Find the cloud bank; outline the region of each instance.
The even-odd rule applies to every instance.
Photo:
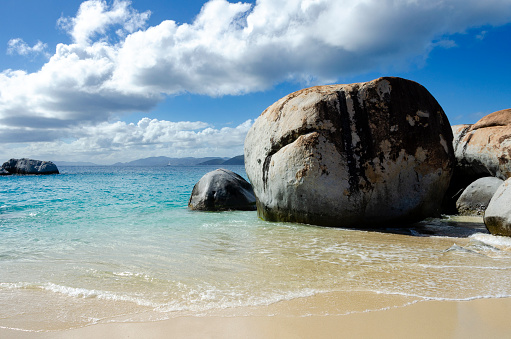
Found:
[[[206,3],[193,22],[180,24],[169,19],[155,26],[147,27],[150,11],[140,12],[132,7],[129,1],[115,0],[110,6],[105,0],[90,0],[82,3],[75,17],[61,17],[57,25],[70,36],[72,43],[57,45],[54,53],[39,71],[32,73],[8,69],[0,72],[0,142],[24,142],[60,140],[69,137],[79,129],[88,126],[98,132],[108,125],[114,128],[119,122],[107,123],[113,116],[128,112],[148,112],[166,96],[192,93],[212,96],[237,95],[269,89],[276,84],[288,81],[311,83],[331,83],[342,77],[405,64],[419,56],[424,56],[437,46],[453,46],[450,35],[483,25],[501,25],[511,21],[511,2],[507,0],[295,0],[258,0],[255,5],[240,2],[232,3],[225,0],[212,0]],[[10,40],[8,52],[22,55],[45,51],[46,45],[41,42],[31,48],[20,38]]]

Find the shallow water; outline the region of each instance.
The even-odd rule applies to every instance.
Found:
[[[189,211],[186,207],[190,192],[202,175],[215,167],[198,167],[120,168],[104,167],[91,168],[63,167],[59,176],[13,176],[0,178],[0,327],[39,331],[70,328],[116,318],[135,319],[138,314],[149,312],[157,319],[242,307],[262,306],[323,293],[378,293],[381,297],[398,295],[418,299],[459,300],[511,296],[511,239],[488,235],[480,218],[450,218],[429,220],[403,229],[388,229],[385,233],[318,227],[288,223],[270,223],[259,220],[255,212],[206,213]],[[245,176],[243,166],[231,166],[231,170]]]

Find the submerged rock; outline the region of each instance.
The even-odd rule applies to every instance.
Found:
[[[411,222],[439,214],[441,201],[449,183],[454,163],[451,129],[447,118],[440,105],[424,87],[409,80],[387,77],[359,84],[319,86],[302,90],[282,98],[264,111],[247,134],[245,142],[245,167],[257,198],[258,215],[265,220],[298,222],[329,226],[352,227],[372,226],[400,222]]]
[[[484,222],[488,230],[491,234],[505,236],[511,236],[511,178],[505,181],[497,190],[493,196],[484,214]]]
[[[482,215],[488,206],[491,199],[499,187],[504,181],[498,178],[492,177],[485,177],[477,180],[468,186],[463,192],[456,203],[456,207],[459,214],[464,215]]]
[[[43,161],[23,158],[21,159],[11,159],[3,164],[2,167],[7,171],[12,174],[59,174],[58,168],[53,162],[49,161]]]
[[[224,169],[218,169],[204,175],[194,187],[188,205],[189,208],[195,210],[210,211],[233,210],[256,210],[254,193],[251,185],[247,181],[237,174],[231,171]]]

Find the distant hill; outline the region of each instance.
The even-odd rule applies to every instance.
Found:
[[[191,157],[181,158],[171,158],[163,156],[159,157],[152,157],[141,159],[136,160],[129,162],[121,163],[121,162],[111,165],[118,167],[131,167],[154,166],[194,166],[204,162],[219,158],[212,157],[196,158]]]
[[[119,162],[109,166],[120,167],[147,167],[170,166],[184,166],[211,165],[215,166],[224,165],[244,165],[244,155],[240,155],[232,158],[210,157],[196,158],[192,157],[178,158],[172,158],[163,156],[143,158],[128,162]],[[105,165],[100,165],[90,162],[79,162],[57,161],[53,162],[58,166],[103,166]]]
[[[197,165],[220,165],[226,162],[226,158],[214,158],[216,159],[211,159],[211,160],[200,163]]]
[[[222,165],[244,165],[244,155],[238,155],[240,156],[236,156],[230,159],[225,161]]]
[[[200,165],[244,165],[244,155],[240,155],[229,159],[223,158],[217,158],[204,162],[197,164]]]
[[[54,161],[55,165],[57,165],[57,167],[64,166],[82,166],[86,167],[99,166],[103,166],[90,162],[77,162],[59,161]]]

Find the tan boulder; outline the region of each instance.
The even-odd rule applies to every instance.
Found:
[[[460,175],[468,177],[473,181],[480,177],[491,176],[505,180],[511,176],[511,109],[506,109],[489,114],[472,125],[463,125],[455,126],[452,128],[459,131],[459,137],[454,142],[454,147],[457,164]]]

